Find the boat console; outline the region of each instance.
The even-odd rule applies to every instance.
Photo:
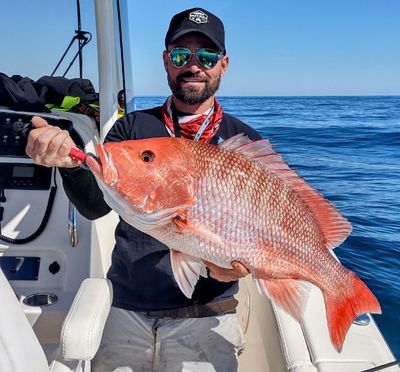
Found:
[[[32,115],[39,115],[50,123],[69,131],[76,144],[87,151],[95,152],[95,146],[99,140],[98,130],[93,120],[85,115],[64,112],[40,113],[17,112],[4,108],[0,108],[0,251],[0,267],[11,285],[49,360],[53,359],[51,355],[58,347],[62,323],[83,280],[90,277],[103,278],[109,265],[111,251],[114,245],[113,234],[109,233],[117,222],[117,216],[112,213],[96,221],[89,221],[78,213],[68,199],[63,189],[61,177],[56,169],[37,165],[24,153]]]

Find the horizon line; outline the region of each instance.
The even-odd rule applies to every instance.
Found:
[[[310,95],[253,95],[248,95],[250,94],[242,95],[228,95],[217,95],[215,96],[221,98],[244,97],[253,97],[257,98],[266,97],[272,98],[293,97],[311,97],[309,98],[316,97],[399,97],[400,99],[400,94],[344,94],[340,95],[336,94],[334,95],[330,94]],[[134,97],[167,97],[171,94],[164,95],[166,94],[135,94]]]

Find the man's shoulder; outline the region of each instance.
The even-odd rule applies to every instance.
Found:
[[[219,135],[223,138],[221,139],[226,139],[235,135],[243,133],[247,135],[251,140],[256,140],[261,138],[261,135],[252,127],[241,120],[230,114],[224,112],[223,117],[222,124],[220,128]]]
[[[128,121],[131,121],[139,117],[140,118],[152,118],[161,119],[161,106],[158,106],[154,107],[145,109],[137,110],[127,114],[125,117]]]
[[[225,112],[223,114],[223,120],[224,122],[228,122],[230,125],[234,125],[240,127],[249,127],[249,125],[248,125],[241,120],[234,116]]]
[[[162,137],[168,135],[162,120],[161,111],[161,107],[154,107],[146,109],[134,111],[117,120],[109,132],[106,139],[108,141],[118,141],[132,139],[140,139],[156,137]]]

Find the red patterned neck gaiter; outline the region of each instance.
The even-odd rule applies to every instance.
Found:
[[[208,124],[198,140],[207,143],[211,140],[217,131],[222,120],[223,111],[217,100],[215,98],[214,103],[213,111],[210,116],[208,112],[201,114],[182,116],[178,116],[179,125],[182,137],[194,140],[196,135],[204,122],[207,118],[209,116]],[[168,132],[173,137],[175,137],[174,122],[173,122],[171,105],[172,97],[170,96],[166,100],[161,109],[162,116]]]

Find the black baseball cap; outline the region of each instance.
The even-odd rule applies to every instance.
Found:
[[[192,32],[197,32],[201,33],[210,39],[217,47],[221,51],[225,54],[225,35],[224,26],[221,20],[216,16],[207,10],[200,8],[192,8],[183,11],[175,15],[171,20],[165,39],[165,44],[166,48],[178,38],[183,35]]]

